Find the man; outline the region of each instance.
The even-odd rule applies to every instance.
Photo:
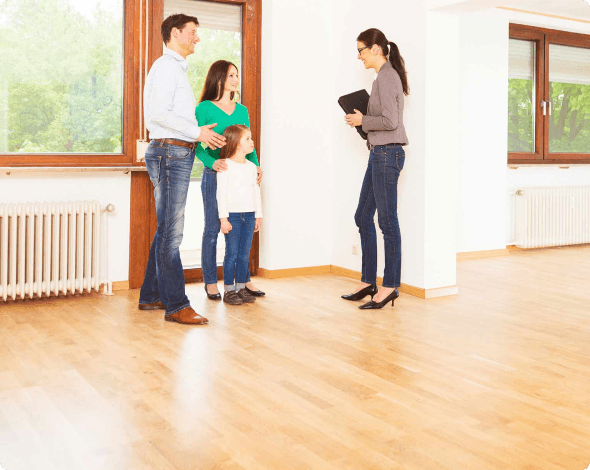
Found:
[[[179,248],[182,241],[184,224],[184,214],[191,172],[195,156],[194,151],[197,142],[202,142],[214,149],[224,146],[225,138],[211,130],[216,124],[199,127],[195,117],[195,99],[187,75],[186,57],[194,52],[194,47],[200,40],[197,34],[198,18],[180,14],[169,16],[162,24],[161,30],[166,49],[163,56],[155,61],[147,77],[144,92],[144,114],[151,141],[145,157],[147,170],[154,187],[158,226],[150,251],[144,282],[141,289],[138,308],[142,310],[165,309],[165,320],[188,324],[202,325],[208,323],[207,319],[193,310],[185,293],[185,283]]]

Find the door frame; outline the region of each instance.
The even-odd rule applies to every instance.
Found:
[[[220,3],[238,4],[242,6],[242,67],[241,74],[244,78],[241,92],[242,104],[248,108],[250,120],[250,126],[257,150],[259,161],[261,161],[260,143],[261,73],[261,0],[205,0]],[[142,285],[152,240],[157,227],[156,215],[152,185],[146,172],[132,172],[131,183],[131,201],[129,266],[129,285],[131,289],[138,288]],[[146,0],[149,5],[150,17],[149,21],[150,35],[148,62],[148,69],[162,54],[162,40],[160,28],[163,21],[164,0]],[[249,264],[251,274],[256,275],[259,267],[259,232],[253,238]],[[202,270],[198,268],[184,270],[186,283],[202,281]],[[218,267],[218,279],[221,274],[221,267]]]

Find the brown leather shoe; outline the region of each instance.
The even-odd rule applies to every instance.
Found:
[[[242,299],[244,303],[252,303],[256,301],[256,298],[248,293],[248,291],[244,288],[245,289],[240,289],[237,293],[238,296]]]
[[[173,314],[165,315],[165,321],[176,322],[183,324],[200,325],[208,324],[208,319],[198,314],[189,306]]]
[[[138,305],[138,309],[141,310],[150,310],[163,309],[167,308],[160,302],[155,302],[157,303],[143,304],[139,303]]]
[[[241,305],[244,303],[243,299],[239,297],[237,293],[234,291],[226,291],[224,294],[223,298],[223,302],[227,303],[231,305]]]

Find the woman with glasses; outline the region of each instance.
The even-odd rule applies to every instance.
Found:
[[[404,95],[409,95],[409,90],[404,61],[396,44],[389,42],[380,30],[372,28],[361,33],[357,38],[358,58],[364,63],[365,69],[373,69],[378,75],[372,86],[366,116],[356,110],[354,114],[345,115],[345,120],[350,127],[360,126],[368,134],[367,145],[370,151],[368,165],[362,186],[355,221],[360,231],[362,255],[362,272],[361,283],[352,294],[341,296],[347,300],[356,301],[371,295],[371,301],[360,306],[361,309],[379,309],[399,297],[398,289],[400,285],[401,267],[401,236],[397,213],[397,188],[399,175],[404,166],[405,154],[403,146],[407,145],[408,141],[403,123]],[[382,288],[377,290],[377,242],[374,218],[377,211],[379,226],[384,236],[385,258],[385,266]]]
[[[236,101],[239,94],[238,88],[240,83],[238,69],[233,63],[223,60],[218,60],[210,66],[195,114],[200,125],[209,124],[216,124],[214,130],[221,135],[228,126],[239,124],[250,127],[248,111],[246,107]],[[195,156],[200,159],[204,166],[201,185],[204,210],[204,231],[202,239],[202,270],[207,297],[212,300],[220,300],[221,296],[217,286],[217,263],[216,256],[218,235],[220,231],[220,223],[217,200],[217,173],[228,169],[226,161],[219,159],[220,150],[196,145]],[[248,271],[245,290],[249,296],[259,297],[266,295],[253,285]],[[245,157],[257,166],[257,183],[261,184],[262,174],[255,149]]]

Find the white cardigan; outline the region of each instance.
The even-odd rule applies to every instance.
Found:
[[[255,164],[247,160],[243,163],[237,163],[229,159],[226,159],[228,170],[217,173],[217,197],[219,218],[227,218],[230,213],[255,212],[255,218],[263,218],[262,211],[260,187],[256,182],[257,176],[257,172]]]

